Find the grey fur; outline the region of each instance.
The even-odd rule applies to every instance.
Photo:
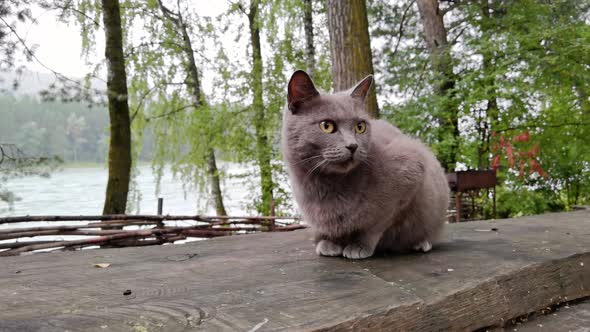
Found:
[[[367,77],[352,90],[334,94],[319,94],[306,72],[296,71],[289,82],[289,108],[283,113],[282,150],[296,202],[304,218],[314,229],[316,236],[316,251],[319,255],[332,256],[344,256],[353,259],[371,257],[376,250],[403,250],[414,249],[428,251],[443,227],[449,198],[449,190],[443,170],[432,152],[422,143],[405,135],[397,128],[382,120],[371,119],[365,110],[365,98],[373,77]],[[325,120],[335,121],[337,130],[333,133],[325,133],[318,124]],[[366,131],[361,134],[355,132],[354,126],[361,121],[366,122]],[[354,152],[346,146],[359,145]]]

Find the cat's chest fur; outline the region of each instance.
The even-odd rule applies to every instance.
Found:
[[[292,177],[295,197],[306,221],[319,231],[336,235],[345,235],[365,226],[376,218],[388,216],[388,209],[377,196],[383,193],[383,186],[387,181],[383,181],[382,175],[377,173],[375,169],[369,168],[365,165],[362,165],[347,175],[332,175],[320,174],[305,178],[298,176]],[[372,166],[376,166],[378,161],[374,161]]]

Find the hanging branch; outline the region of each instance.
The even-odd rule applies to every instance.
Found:
[[[572,123],[565,122],[565,123],[543,124],[526,124],[503,128],[495,131],[497,133],[514,130],[530,129],[539,128],[557,128],[569,126],[590,126],[590,122],[570,122]]]
[[[392,57],[396,57],[401,41],[403,37],[404,31],[404,27],[407,15],[410,9],[414,4],[416,0],[411,0],[405,8],[402,15],[398,30],[398,38],[396,44],[392,53]]]

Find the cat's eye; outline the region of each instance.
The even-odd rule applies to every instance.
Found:
[[[366,123],[364,121],[360,121],[362,122],[357,123],[355,127],[355,129],[356,133],[361,134],[365,132],[366,130]]]
[[[325,121],[321,121],[319,125],[322,131],[323,131],[326,133],[334,133],[336,130],[336,126],[334,122],[329,120],[323,120]]]

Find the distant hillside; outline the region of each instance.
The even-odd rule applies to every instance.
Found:
[[[108,111],[105,106],[96,105],[92,107],[80,102],[63,103],[59,101],[45,102],[39,98],[39,92],[56,82],[55,75],[28,71],[18,77],[19,86],[15,91],[12,87],[12,81],[17,77],[15,73],[0,73],[0,89],[5,90],[0,92],[0,143],[15,143],[29,156],[57,156],[68,162],[82,162],[103,163],[106,159],[108,147]],[[150,130],[145,130],[143,137],[143,146],[139,160],[151,160],[153,148],[153,141]],[[94,86],[97,89],[104,89],[104,83],[97,80]]]

